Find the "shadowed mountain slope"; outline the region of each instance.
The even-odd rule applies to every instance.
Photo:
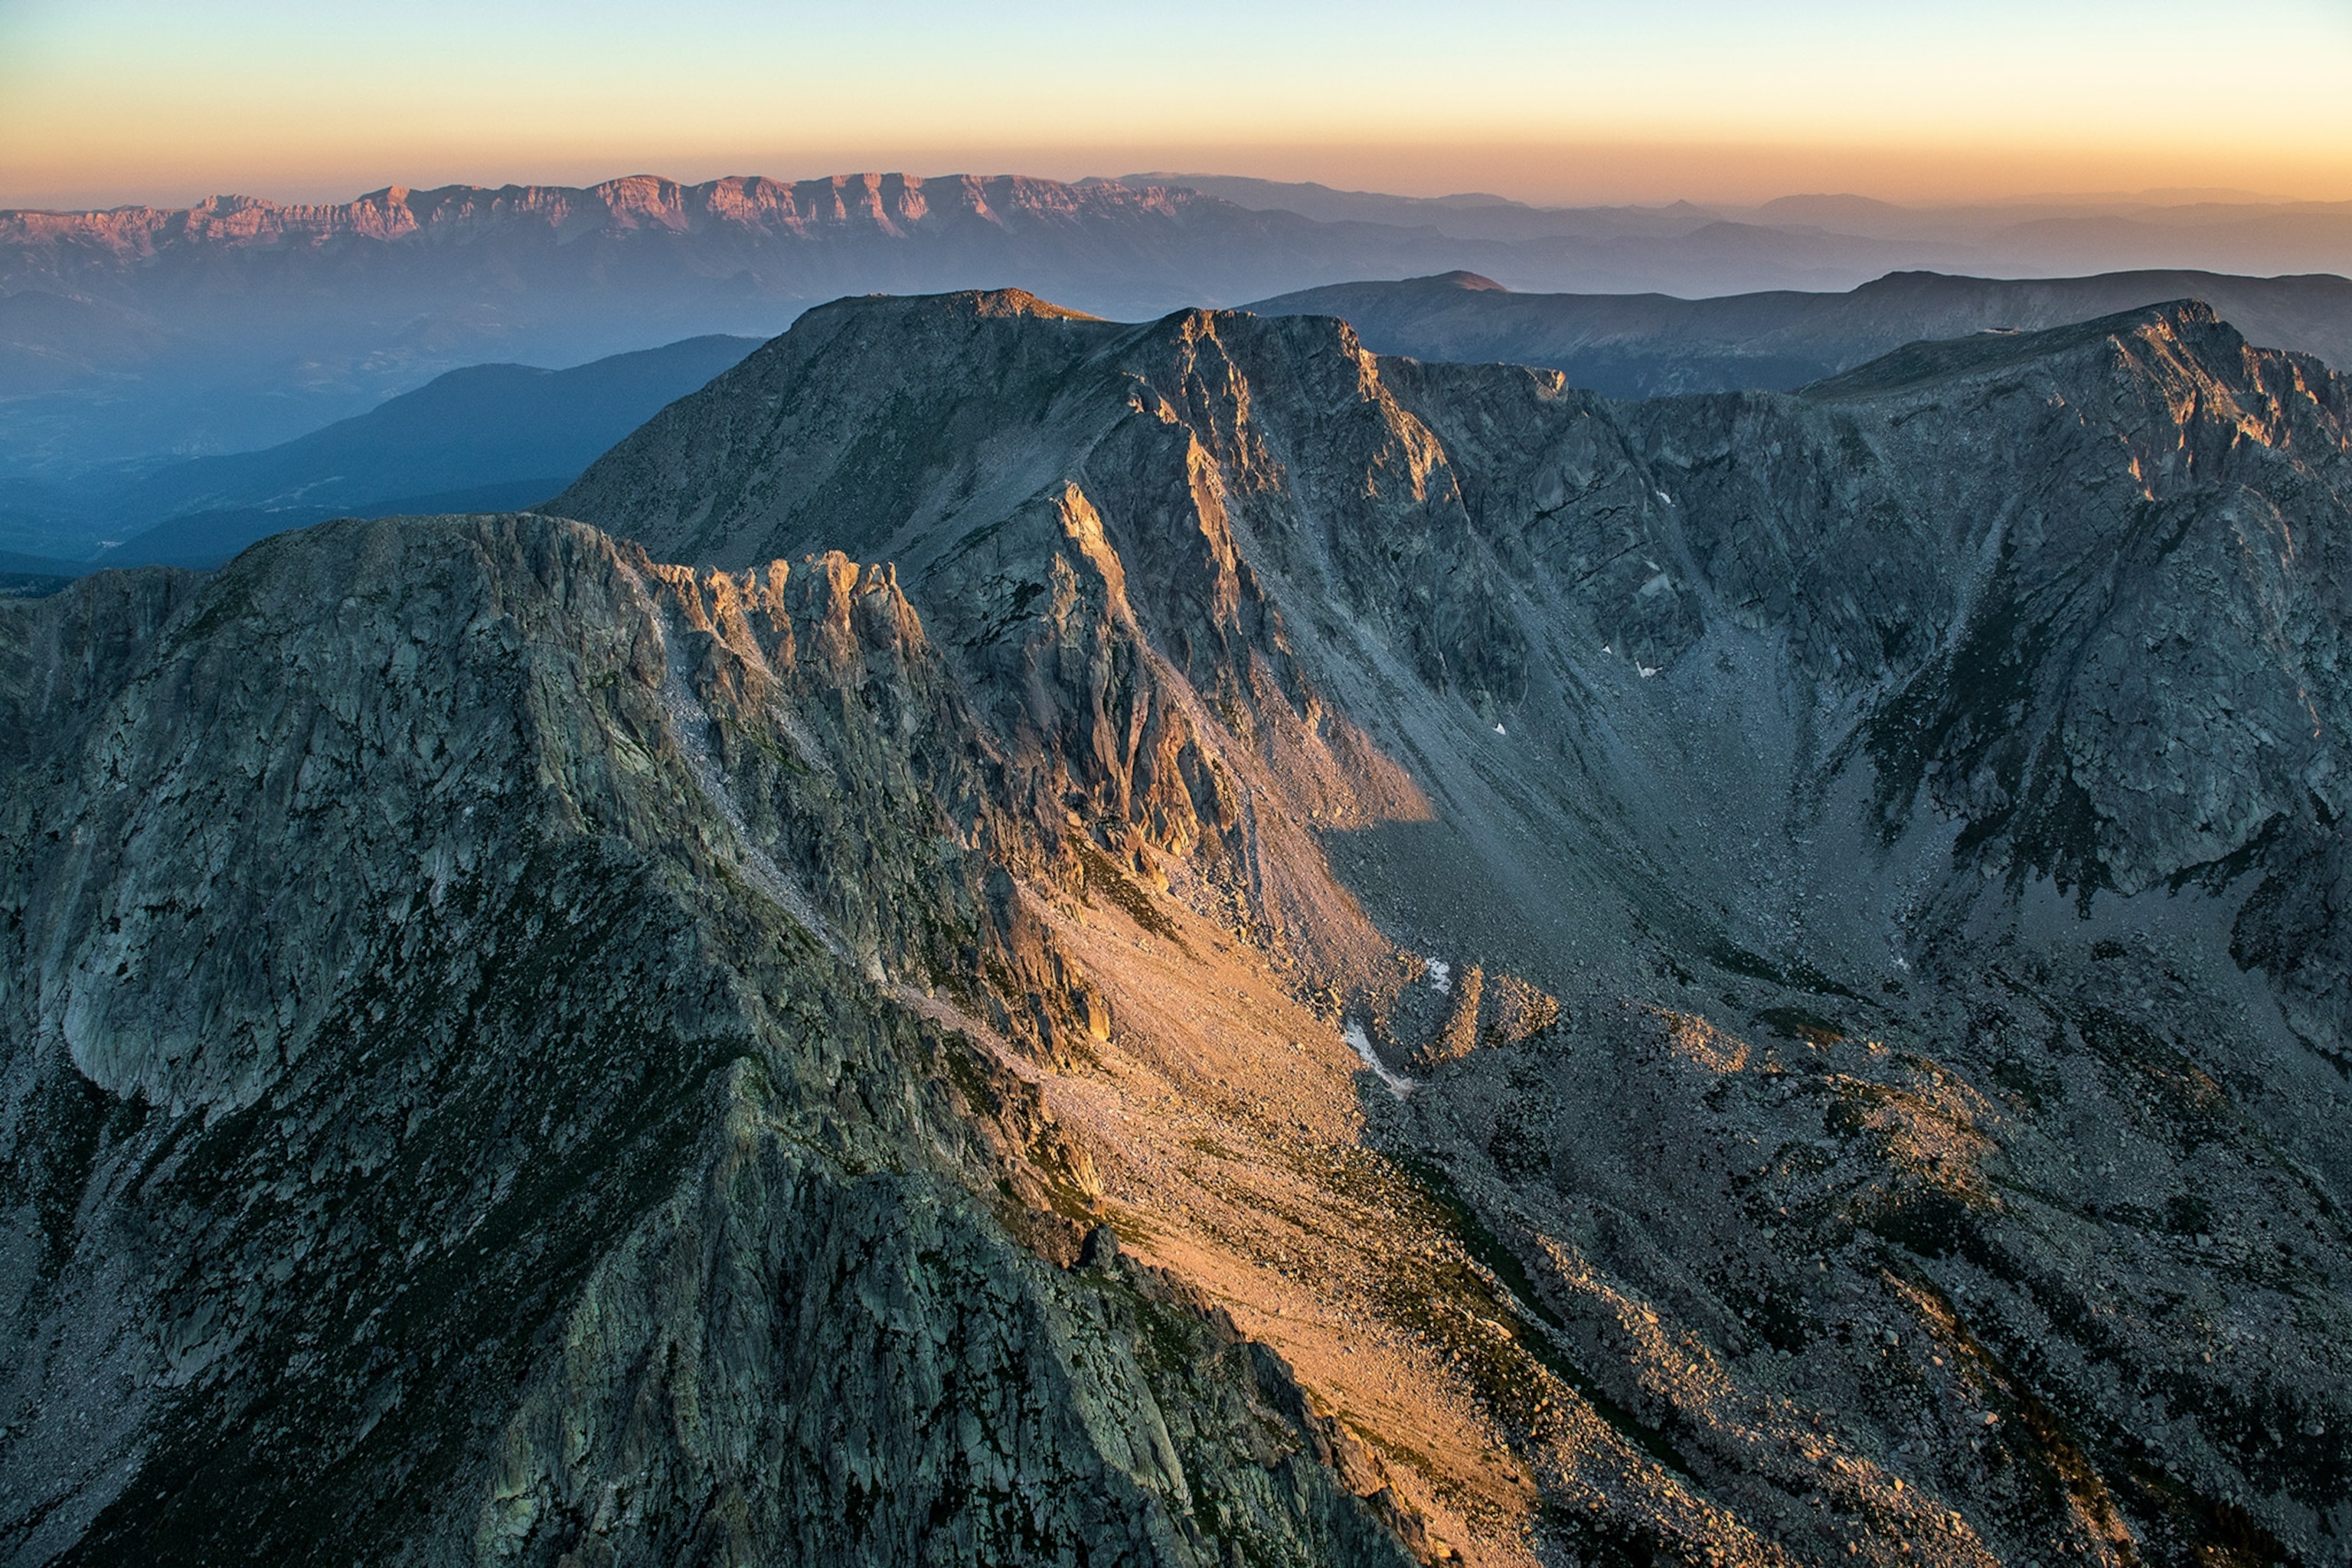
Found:
[[[107,1561],[163,1542],[183,1561],[1644,1563],[2341,1562],[2352,1533],[2345,987],[2342,621],[2352,396],[2317,361],[2253,348],[2203,305],[2176,302],[2042,335],[1927,348],[1815,390],[1610,403],[1541,370],[1379,359],[1336,320],[1191,312],[1130,326],[994,293],[827,305],[599,459],[545,516],[341,522],[267,542],[215,574],[105,574],[0,614],[7,1141],[11,1166],[0,1546],[17,1561]]]
[[[0,1549],[12,1563],[624,1562],[1229,1561],[1403,1562],[1378,1466],[1193,1293],[1122,1258],[1107,1231],[1079,1255],[1096,1178],[1039,1100],[1028,1062],[1087,1035],[1089,990],[1009,871],[1048,876],[1042,845],[887,574],[833,561],[719,586],[570,524],[494,518],[338,523],[260,545],[217,576],[103,574],[11,616],[0,689],[8,706],[7,1235]],[[137,787],[92,796],[81,787],[102,750]]]
[[[2256,343],[2313,354],[2339,368],[2352,364],[2352,280],[2331,275],[2254,279],[2189,271],[2141,271],[2069,279],[1996,279],[1915,273],[1894,273],[1843,294],[1783,291],[1685,300],[1656,294],[1517,294],[1475,274],[1332,285],[1263,300],[1247,308],[1267,315],[1330,315],[1347,318],[1374,352],[1439,361],[1497,361],[1561,369],[1574,384],[1615,397],[1755,388],[1786,390],[1844,371],[1911,342],[1990,331],[2029,332],[2179,298],[2201,298]]]
[[[2336,919],[2345,701],[2338,602],[2347,475],[2345,384],[2315,361],[2252,349],[2205,305],[2169,304],[2056,331],[1918,349],[1800,398],[1758,393],[1609,405],[1542,371],[1375,360],[1336,321],[1190,314],[1141,327],[1045,319],[1001,299],[852,303],[826,309],[614,449],[556,504],[676,557],[729,564],[831,542],[897,561],[910,599],[984,687],[1014,690],[1091,645],[1092,692],[1075,710],[1025,698],[1000,721],[1068,768],[1072,809],[1146,868],[1193,854],[1193,820],[1157,804],[1153,727],[1194,699],[1266,773],[1245,822],[1302,822],[1379,928],[1435,981],[1390,992],[1324,951],[1320,908],[1244,889],[1266,944],[1316,984],[1331,965],[1385,1071],[1433,1065],[1384,1146],[1433,1152],[1595,1387],[1675,1441],[1677,1473],[1765,1532],[1823,1543],[1934,1540],[1901,1513],[1927,1487],[1993,1538],[2177,1560],[2234,1541],[2323,1559],[2340,1531],[2344,1385],[2317,1338],[2264,1324],[2341,1322],[2345,1099],[2347,933]],[[1795,1480],[1747,1446],[1796,1401],[1872,1479]],[[1555,1499],[1578,1499],[1578,1461],[1531,1423],[1525,1454]],[[1092,632],[1040,643],[1032,615],[1099,602]],[[1626,1301],[1664,1297],[1673,1327],[1626,1335]],[[1366,756],[1402,768],[1412,793],[1350,768]]]
[[[163,468],[96,502],[114,525],[148,524],[97,558],[102,565],[214,565],[266,535],[338,515],[379,516],[405,511],[498,510],[529,505],[562,489],[602,452],[667,403],[697,388],[757,347],[755,339],[703,337],[556,371],[509,363],[456,370],[361,416],[264,451],[197,460]]]

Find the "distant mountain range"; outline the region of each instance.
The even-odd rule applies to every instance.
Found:
[[[2352,280],[2330,275],[2263,279],[2185,271],[2142,271],[2081,278],[2008,281],[1916,272],[1889,275],[1845,293],[1774,291],[1691,300],[1657,294],[1523,294],[1466,271],[1393,282],[1356,282],[1298,291],[1250,305],[1260,315],[1334,315],[1349,320],[1372,351],[1440,362],[1507,362],[1562,370],[1579,385],[1612,396],[1633,397],[1746,388],[1788,390],[1840,373],[1910,342],[1991,331],[2037,331],[2171,300],[2202,299],[2257,344],[2313,354],[2336,368],[2352,368]]]
[[[497,358],[563,364],[707,332],[773,335],[809,305],[845,295],[1026,282],[1103,314],[1150,317],[1204,299],[1233,302],[1307,284],[1481,262],[1440,235],[1321,225],[1288,213],[1251,211],[1183,188],[971,177],[933,180],[878,174],[787,184],[751,177],[690,185],[644,176],[589,187],[390,188],[343,205],[290,205],[226,195],[180,211],[148,208],[72,214],[0,212],[0,467],[51,476],[120,458],[247,450],[307,432],[459,365]]]
[[[95,213],[0,212],[0,476],[58,482],[108,466],[256,449],[310,432],[462,365],[494,360],[563,365],[709,332],[773,335],[810,305],[844,295],[1020,284],[1095,314],[1135,320],[1196,304],[1226,305],[1348,280],[1472,270],[1519,290],[1718,295],[1768,289],[1840,290],[1901,268],[2016,275],[2185,264],[2240,272],[2352,270],[2352,205],[2091,203],[1925,211],[1843,196],[1796,196],[1757,208],[1539,208],[1478,195],[1428,200],[1194,174],[1083,181],[868,174],[791,183],[745,177],[691,185],[644,175],[588,186],[388,188],[344,204],[291,205],[223,195],[185,209],[131,208]]]
[[[0,574],[74,572],[100,566],[214,565],[262,537],[332,517],[516,510],[545,500],[568,485],[597,456],[663,407],[740,361],[761,339],[708,335],[559,371],[518,364],[484,364],[454,371],[362,415],[266,450],[173,464],[80,502],[87,525],[137,530],[79,563],[25,555],[0,557]]]
[[[1553,251],[1574,258],[1581,275],[1542,283],[1514,268],[1490,269],[1517,288],[1719,294],[1801,282],[1812,289],[1846,288],[1889,269],[1919,268],[2011,277],[2181,268],[2260,274],[2352,270],[2352,203],[2284,202],[2246,195],[2194,194],[2024,200],[1915,208],[1853,195],[1792,195],[1751,206],[1676,203],[1656,207],[1538,207],[1476,192],[1429,199],[1213,174],[1157,174],[1126,179],[1183,185],[1252,210],[1286,210],[1322,221],[1428,227],[1453,238],[1518,242],[1579,241]]]

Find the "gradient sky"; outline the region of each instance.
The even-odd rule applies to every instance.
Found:
[[[583,182],[625,173],[814,174],[849,169],[1013,170],[1066,177],[1148,168],[1216,170],[1426,194],[1476,188],[1538,201],[1745,200],[1799,191],[1851,190],[1910,202],[2062,192],[2219,187],[2326,200],[2352,200],[2352,0],[1952,0],[1763,5],[1705,0],[1598,4],[1193,1],[1149,5],[864,0],[849,5],[515,0],[0,0],[0,205],[184,203],[214,191],[328,200],[391,184]]]

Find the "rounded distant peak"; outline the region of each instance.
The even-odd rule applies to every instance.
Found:
[[[1468,291],[1510,292],[1507,286],[1483,275],[1463,269],[1455,269],[1431,277],[1424,281]]]
[[[636,174],[615,177],[593,187],[593,193],[611,205],[667,204],[673,201],[683,188],[667,176],[647,174]]]
[[[1019,288],[997,289],[968,290],[940,297],[980,318],[1032,317],[1071,320],[1098,320],[1087,313],[1055,304]]]
[[[814,309],[801,319],[806,321],[836,312],[880,312],[913,319],[980,321],[1026,318],[1094,322],[1103,319],[1058,305],[1017,288],[919,294],[873,293],[845,296]]]

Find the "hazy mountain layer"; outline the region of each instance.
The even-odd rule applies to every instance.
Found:
[[[218,576],[100,574],[12,618],[7,650],[11,963],[6,973],[8,1221],[0,1386],[0,1552],[12,1563],[1099,1562],[1400,1562],[1379,1462],[1308,1404],[1285,1369],[1186,1290],[1122,1260],[1108,1233],[1079,1256],[1096,1182],[1003,1040],[1043,1058],[1102,1006],[1008,870],[1056,875],[888,575],[835,561],[713,591],[572,524],[487,519],[338,524],[259,547]],[[135,784],[88,793],[101,752]]]
[[[1006,176],[862,174],[791,183],[741,177],[690,185],[643,175],[588,187],[391,188],[347,203],[292,205],[227,195],[183,210],[131,208],[98,213],[0,212],[0,470],[58,479],[103,463],[247,451],[295,437],[458,366],[489,360],[565,364],[708,332],[771,335],[808,305],[843,295],[1020,285],[1097,313],[1131,319],[1193,304],[1230,304],[1341,281],[1470,268],[1523,290],[1663,291],[1694,298],[1763,289],[1843,289],[1901,268],[2025,276],[2153,265],[2266,272],[2352,271],[2352,216],[2329,205],[2165,208],[2137,205],[1918,212],[1852,198],[1795,198],[1748,212],[1699,207],[1544,209],[1486,199],[1427,201],[1204,175],[1065,183]]]
[[[1374,352],[1439,361],[1519,363],[1562,370],[1574,384],[1612,396],[1633,397],[1752,388],[1789,390],[1842,372],[1911,342],[1991,331],[2037,331],[2175,299],[2201,298],[2256,343],[2313,354],[2336,366],[2352,365],[2352,280],[2335,276],[2254,278],[2153,270],[2085,278],[2010,280],[1910,273],[1888,275],[1842,295],[1782,291],[1686,300],[1660,294],[1520,294],[1474,274],[1334,285],[1262,300],[1247,308],[1264,315],[1337,315],[1349,321]]]
[[[76,215],[0,211],[0,461],[30,473],[66,473],[94,462],[163,455],[194,456],[270,446],[363,410],[445,370],[489,359],[564,363],[711,332],[771,335],[809,304],[845,294],[1028,284],[1117,314],[1148,315],[1200,299],[1226,302],[1370,272],[1427,270],[1465,262],[1430,233],[1319,225],[1286,213],[1255,213],[1180,188],[993,177],[862,174],[787,184],[750,177],[688,185],[645,175],[589,187],[392,188],[342,205],[293,205],[226,195],[184,210],[133,208]]]
[[[1475,193],[1424,199],[1225,174],[1160,174],[1126,176],[1128,182],[1181,184],[1249,208],[1291,211],[1324,221],[1357,221],[1432,227],[1454,238],[1575,242],[1589,273],[1623,268],[1634,274],[1628,281],[1589,279],[1580,286],[1636,290],[1664,287],[1677,293],[1726,293],[1763,286],[1717,273],[1704,286],[1691,287],[1706,260],[1726,270],[1807,264],[1821,274],[1848,268],[1852,282],[1896,266],[2022,279],[2087,272],[2180,268],[2263,275],[2352,271],[2352,203],[2289,201],[2242,192],[2061,196],[1914,206],[1853,195],[1796,194],[1752,205],[1681,202],[1661,206],[1541,206]]]
[[[0,613],[7,1157],[0,1545],[15,1561],[828,1562],[2347,1562],[2347,1291],[2340,626],[2352,396],[2315,361],[2252,349],[2200,305],[1906,352],[1812,391],[1610,404],[1543,371],[1376,359],[1337,321],[1192,313],[1126,327],[1003,294],[827,306],[600,459],[560,503],[619,535],[536,516],[340,523],[266,542],[216,574],[107,574]]]
[[[99,554],[97,564],[214,566],[260,537],[327,518],[450,510],[527,507],[568,485],[594,458],[664,405],[739,362],[758,341],[720,336],[695,339],[559,371],[513,364],[481,365],[450,373],[361,416],[268,450],[173,465],[86,501],[89,513],[111,531],[131,535]]]

